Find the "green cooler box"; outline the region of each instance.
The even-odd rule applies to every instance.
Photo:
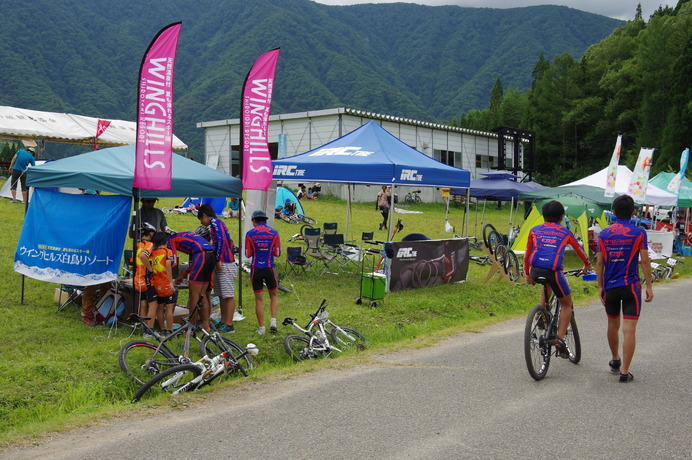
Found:
[[[376,273],[368,273],[362,275],[361,282],[361,297],[362,297],[374,300],[378,300],[383,299],[385,295],[386,277],[384,274]]]

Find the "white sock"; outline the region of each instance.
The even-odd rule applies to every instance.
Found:
[[[272,327],[276,327],[276,318],[271,318],[270,321],[270,326]]]
[[[261,326],[260,328],[259,326],[258,332],[257,330],[258,335],[262,335],[265,334],[266,330],[265,326]]]

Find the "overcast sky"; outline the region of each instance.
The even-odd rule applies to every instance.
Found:
[[[668,5],[673,7],[677,4],[677,0],[544,0],[423,0],[408,1],[404,0],[313,0],[319,3],[331,5],[347,5],[363,3],[393,3],[397,2],[423,4],[432,6],[447,5],[455,5],[467,7],[508,8],[550,4],[561,5],[618,19],[629,20],[633,19],[638,2],[642,5],[643,18],[647,20],[652,13],[661,5]]]

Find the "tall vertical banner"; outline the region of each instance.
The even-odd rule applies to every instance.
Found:
[[[632,174],[627,193],[632,197],[635,203],[640,204],[644,204],[646,197],[646,193],[654,149],[641,148],[637,163]]]
[[[138,188],[158,190],[167,190],[171,189],[172,166],[174,70],[178,40],[182,22],[176,22],[165,27],[155,36],[144,55],[140,69],[138,84],[137,133],[136,152],[133,187]]]
[[[110,121],[98,119],[96,133],[94,138],[93,151],[98,150],[98,145],[97,141],[100,136],[104,133],[111,123]]]
[[[667,189],[674,194],[678,195],[682,180],[685,176],[685,172],[687,168],[689,160],[689,153],[690,155],[689,147],[682,152],[680,162],[680,170],[673,178],[668,185]]]
[[[269,188],[272,178],[272,165],[268,145],[268,126],[276,66],[280,51],[278,47],[262,55],[257,60],[246,77],[243,89],[241,113],[242,126],[241,130],[242,142],[242,179],[243,189],[265,191]]]
[[[615,189],[617,172],[621,150],[622,135],[618,135],[616,143],[607,172],[607,176],[604,197],[613,197]]]

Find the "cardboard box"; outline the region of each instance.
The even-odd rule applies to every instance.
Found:
[[[60,288],[55,288],[54,295],[54,301],[56,305],[61,305],[68,300],[68,299],[70,295],[67,291],[65,291]],[[75,299],[76,302],[79,299]]]

